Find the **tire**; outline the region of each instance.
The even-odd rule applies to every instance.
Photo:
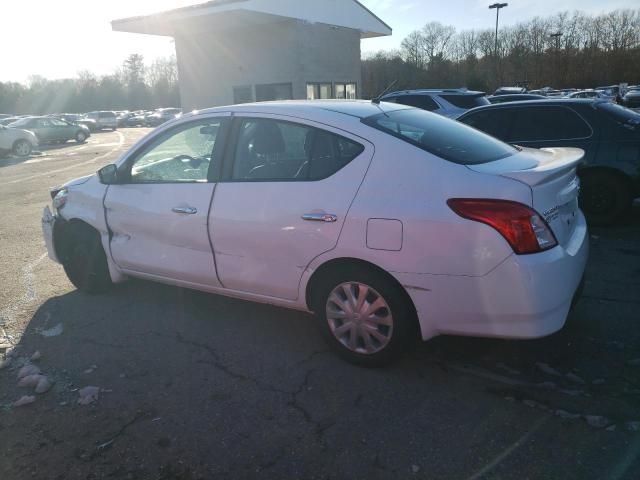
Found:
[[[62,262],[66,274],[70,281],[78,290],[92,294],[106,292],[112,284],[105,253],[101,243],[99,234],[90,227],[84,225],[70,226],[71,230],[66,233],[68,241]]]
[[[326,340],[341,358],[353,364],[366,367],[379,367],[387,365],[397,359],[409,349],[418,337],[417,321],[409,298],[403,288],[379,272],[361,266],[350,266],[329,273],[319,280],[318,286],[314,288],[312,302],[314,311]],[[368,322],[365,315],[377,319]],[[361,304],[361,308],[351,309],[357,303]],[[355,324],[355,328],[348,328],[349,323]],[[352,296],[353,302],[349,302],[348,295]]]
[[[78,131],[75,136],[75,141],[80,144],[80,143],[84,143],[86,141],[87,135],[82,131]]]
[[[17,156],[24,157],[28,156],[31,154],[33,146],[29,141],[22,139],[23,140],[18,140],[13,144],[12,153]]]
[[[632,206],[633,196],[629,184],[622,178],[609,172],[594,172],[581,175],[581,184],[580,205],[590,224],[594,226],[604,226],[613,224],[624,218]]]

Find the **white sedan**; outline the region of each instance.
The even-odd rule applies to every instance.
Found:
[[[535,339],[562,329],[580,286],[588,254],[587,225],[577,203],[579,186],[576,170],[584,151],[568,148],[535,150],[513,147],[462,124],[425,111],[394,104],[361,101],[269,102],[218,108],[188,114],[151,132],[118,160],[95,174],[72,182],[52,192],[54,212],[45,207],[43,229],[50,257],[62,264],[71,282],[81,290],[99,292],[131,276],[316,313],[329,341],[345,359],[363,365],[382,365],[403,352],[417,335],[424,340],[443,334]]]
[[[17,156],[25,157],[31,154],[32,150],[38,146],[38,140],[34,133],[28,130],[24,130],[19,128],[10,128],[6,126],[0,125],[0,155],[6,152],[10,152]]]

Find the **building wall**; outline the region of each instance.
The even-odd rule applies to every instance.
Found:
[[[306,82],[356,82],[360,91],[361,72],[360,57],[360,35],[358,31],[318,24],[287,20],[230,31],[219,30],[209,33],[177,33],[175,39],[182,105],[185,110],[233,104],[233,86],[254,86],[259,84],[292,83],[293,99],[306,99]]]

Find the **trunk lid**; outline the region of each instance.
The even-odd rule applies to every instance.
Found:
[[[529,186],[532,193],[532,200],[531,205],[546,221],[561,245],[565,246],[573,234],[578,216],[578,199],[580,188],[580,183],[576,171],[584,156],[584,151],[576,148],[551,148],[535,149],[523,148],[520,153],[502,160],[476,165],[468,165],[467,168],[481,173],[498,175],[516,180]]]

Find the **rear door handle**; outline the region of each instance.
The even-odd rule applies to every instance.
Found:
[[[336,222],[338,218],[336,214],[318,213],[308,213],[303,215],[302,214],[302,219],[308,221],[316,221],[320,222],[331,223]]]
[[[175,213],[192,215],[197,213],[197,208],[191,207],[175,207],[171,210]]]

